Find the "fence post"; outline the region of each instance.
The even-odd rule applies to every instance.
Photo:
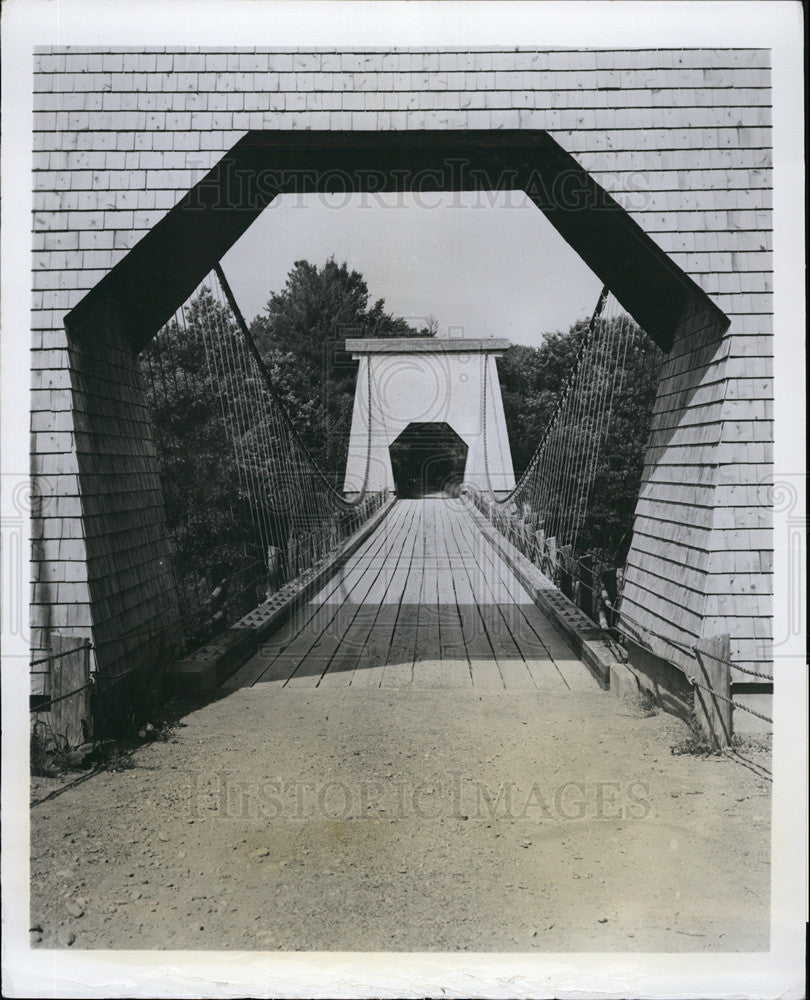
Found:
[[[543,529],[540,529],[535,532],[535,540],[534,561],[538,568],[543,569],[545,550],[545,535]]]
[[[733,719],[731,697],[730,635],[701,638],[693,648],[698,667],[696,681],[705,687],[694,687],[694,711],[699,723],[709,737],[713,738],[718,747],[729,746],[733,731]]]
[[[48,713],[50,726],[54,733],[64,738],[68,746],[75,747],[85,742],[91,736],[92,724],[90,705],[90,646],[89,640],[68,636],[53,635],[51,639],[51,650],[53,654],[63,654],[51,663],[49,698],[62,699],[53,704]]]
[[[618,581],[616,568],[611,568],[600,572],[597,584],[601,583],[604,588],[606,599],[602,598],[602,605],[604,608],[608,629],[612,629],[616,628],[619,619],[619,615],[616,609],[618,602]]]
[[[598,622],[598,596],[596,592],[596,576],[593,565],[593,556],[587,552],[578,562],[578,573],[580,585],[578,599],[579,606],[583,613],[593,621]]]
[[[554,581],[557,579],[557,550],[556,537],[552,536],[547,538],[547,556],[549,567],[548,576]]]
[[[572,546],[568,544],[560,547],[561,573],[560,571],[558,586],[562,593],[570,600],[574,601],[574,568],[572,552]]]

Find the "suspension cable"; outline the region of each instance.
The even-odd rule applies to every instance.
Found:
[[[220,264],[218,262],[213,268],[244,339],[265,381],[268,391],[287,425],[291,435],[325,488],[338,504],[345,507],[356,507],[364,498],[366,492],[370,462],[370,418],[366,465],[366,476],[358,497],[349,501],[337,491],[322,471],[299,436],[285,406],[276,393],[271,375],[258,349],[235,299]]]

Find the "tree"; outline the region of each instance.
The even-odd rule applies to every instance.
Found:
[[[272,375],[276,391],[296,421],[296,428],[314,459],[338,489],[342,488],[348,445],[357,369],[358,365],[345,350],[344,343],[348,338],[407,337],[430,334],[425,330],[418,332],[404,320],[387,314],[383,298],[370,305],[368,287],[362,275],[330,257],[321,268],[304,260],[296,261],[282,290],[271,294],[264,312],[253,320],[251,332]]]
[[[592,551],[604,562],[613,565],[624,565],[632,533],[634,513],[640,490],[643,467],[659,376],[664,355],[651,338],[633,324],[633,334],[628,352],[618,373],[621,389],[614,397],[608,426],[595,476],[590,491],[587,515],[581,534],[581,546]]]
[[[594,477],[587,490],[587,509],[576,540],[579,554],[590,553],[602,563],[622,564],[626,556],[640,484],[651,417],[663,355],[651,339],[630,321],[630,347],[623,363],[617,357],[605,359],[602,365],[610,367],[602,375],[614,379],[621,389],[613,398],[607,432],[602,443]],[[539,348],[512,345],[498,362],[507,427],[516,475],[520,476],[531,460],[546,428],[554,415],[589,323],[583,320],[572,325],[568,332],[548,334]],[[590,429],[584,424],[565,428],[571,440],[587,441]],[[569,496],[551,497],[550,504],[562,507],[571,501]],[[606,324],[620,320],[600,320],[597,336],[604,334]]]
[[[523,345],[511,345],[497,361],[508,434],[515,473],[519,477],[530,462],[538,443],[556,408],[560,394],[572,369],[578,347],[587,330],[588,322],[583,320],[574,324],[567,333],[555,332],[546,335],[540,347],[536,348]]]
[[[244,392],[235,373],[225,376],[209,369],[202,339],[204,326],[217,325],[225,338],[239,336],[228,312],[215,301],[208,290],[204,290],[187,306],[185,322],[170,321],[143,351],[140,360],[147,402],[150,408],[166,517],[173,550],[173,564],[188,641],[203,640],[207,620],[219,610],[209,599],[223,580],[241,574],[238,585],[231,588],[249,607],[251,595],[243,589],[258,572],[263,553],[257,548],[249,497],[243,489],[233,447],[234,430],[223,414],[222,398]]]
[[[438,332],[438,328],[439,322],[437,317],[433,314],[429,314],[426,319],[426,324],[420,333],[420,336],[436,336]]]

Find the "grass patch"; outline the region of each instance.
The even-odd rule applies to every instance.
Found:
[[[698,723],[696,716],[692,713],[688,721],[690,735],[685,739],[673,745],[671,749],[671,755],[689,755],[703,757],[721,754],[721,749],[714,738],[706,735]]]
[[[658,703],[654,696],[648,690],[641,688],[639,695],[639,710],[643,717],[651,717],[657,715],[658,711]]]
[[[138,722],[132,721],[120,735],[113,738],[99,739],[71,748],[65,738],[56,732],[44,720],[37,720],[32,726],[30,738],[30,762],[31,774],[38,777],[56,778],[69,773],[93,770],[108,770],[113,772],[132,769],[136,766],[133,754],[142,745],[157,741],[167,742],[172,739],[177,728],[185,726],[180,720],[181,710],[179,703],[173,700],[164,705],[154,707]]]

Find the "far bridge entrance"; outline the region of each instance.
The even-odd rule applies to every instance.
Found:
[[[344,489],[350,495],[363,488],[373,492],[386,488],[404,498],[485,485],[488,478],[502,495],[514,488],[515,482],[495,359],[510,345],[503,339],[428,338],[381,338],[346,341],[346,350],[359,363]]]
[[[469,447],[447,423],[411,422],[389,447],[395,491],[398,497],[410,499],[421,497],[457,495],[464,480]]]

